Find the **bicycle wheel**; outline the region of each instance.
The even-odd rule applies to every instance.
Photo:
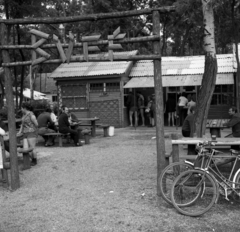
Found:
[[[181,213],[185,215],[192,216],[199,216],[203,214],[209,210],[213,206],[217,199],[218,195],[218,189],[217,184],[213,177],[204,171],[200,170],[193,169],[180,174],[175,180],[172,186],[171,193],[171,199],[172,203],[177,210]]]
[[[239,169],[234,176],[233,181],[232,188],[233,186],[233,189],[237,192],[232,191],[232,196],[235,201],[240,202],[240,196],[237,194],[240,194],[240,169]]]
[[[189,162],[176,162],[172,163],[166,167],[165,168],[159,178],[159,182],[160,190],[162,196],[165,201],[171,204],[172,204],[171,199],[170,192],[171,194],[171,189],[173,182],[178,175],[183,172],[188,170],[193,169],[193,164]]]

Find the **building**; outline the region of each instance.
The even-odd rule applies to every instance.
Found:
[[[177,102],[179,92],[184,92],[188,95],[198,95],[204,71],[205,56],[187,56],[185,57],[162,57],[162,80],[165,102],[170,94],[175,97]],[[236,81],[236,69],[234,63],[234,54],[225,54],[221,55],[217,55],[218,69],[215,90],[213,95],[208,118],[228,118],[228,107],[235,103],[236,95],[235,85]],[[154,84],[153,61],[139,61],[134,64],[129,76],[130,80],[124,87],[126,89],[131,89],[135,88],[141,91],[145,96],[154,92]]]
[[[124,127],[129,125],[128,114],[127,109],[124,104],[125,99],[129,91],[134,89],[139,91],[145,96],[145,100],[150,95],[154,93],[153,61],[145,60],[133,63],[132,61],[126,62],[78,62],[66,64],[61,64],[49,77],[56,81],[57,94],[59,99],[59,106],[66,105],[79,117],[94,117],[96,116],[100,118],[100,123],[104,123],[112,125],[116,127]],[[174,96],[177,102],[179,93],[184,92],[188,95],[198,95],[204,71],[204,66],[205,56],[188,56],[186,57],[162,57],[162,78],[164,97],[165,102],[170,94]],[[218,70],[216,84],[209,113],[209,118],[228,118],[228,109],[230,105],[235,104],[236,96],[235,84],[236,82],[236,71],[234,58],[234,54],[226,54],[222,55],[217,55],[218,65]],[[137,54],[138,51],[124,52],[124,54],[133,55]],[[43,89],[35,89],[41,92],[46,93]],[[45,82],[41,79],[42,84]]]
[[[79,117],[94,117],[96,116],[100,118],[100,123],[107,124],[117,127],[122,127],[127,126],[128,122],[127,117],[127,111],[124,105],[124,91],[123,87],[129,80],[129,74],[133,65],[133,61],[122,61],[120,62],[76,62],[67,64],[65,63],[61,64],[56,70],[51,73],[50,77],[56,81],[59,101],[59,106],[65,105]],[[114,54],[136,55],[138,51],[129,51],[131,52],[116,53]],[[91,55],[89,56],[99,56],[97,55]],[[100,55],[104,57],[104,54]],[[109,54],[105,54],[106,57]]]

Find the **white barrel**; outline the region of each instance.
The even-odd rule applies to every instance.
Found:
[[[115,127],[111,126],[109,128],[109,136],[114,136],[114,128]]]

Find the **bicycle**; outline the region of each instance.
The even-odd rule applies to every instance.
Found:
[[[192,216],[199,216],[205,213],[212,208],[212,207],[218,200],[219,194],[224,195],[226,200],[229,200],[228,196],[232,194],[234,200],[239,201],[240,197],[240,168],[234,173],[235,168],[237,163],[240,159],[240,152],[231,149],[231,155],[215,155],[220,153],[224,154],[223,152],[212,149],[209,153],[203,153],[200,160],[201,162],[199,166],[195,164],[194,169],[185,171],[178,176],[174,181],[172,185],[171,192],[171,199],[172,203],[177,210],[181,213],[185,215]],[[230,173],[224,173],[219,170],[219,165],[225,164],[230,162],[234,162],[233,163]],[[209,145],[211,146],[215,144],[212,142],[208,142],[203,144],[203,146]]]
[[[175,162],[168,165],[162,172],[159,178],[159,183],[161,195],[166,202],[170,204],[172,204],[171,199],[170,192],[171,194],[171,189],[173,182],[177,176],[179,176],[182,172],[193,169],[194,167],[194,163],[187,160],[180,162]],[[204,152],[208,152],[208,151],[203,145],[202,147],[202,143],[198,143],[196,146],[196,149],[197,153],[195,163]]]

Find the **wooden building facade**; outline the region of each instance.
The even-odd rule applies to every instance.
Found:
[[[122,61],[120,62],[77,62],[66,64],[62,64],[49,76],[56,81],[58,98],[59,100],[59,106],[65,105],[75,114],[79,117],[96,117],[100,118],[99,123],[108,124],[117,127],[126,127],[127,115],[126,109],[124,106],[124,93],[123,86],[129,81],[129,74],[133,65],[133,61]],[[136,51],[132,51],[127,53],[134,55],[138,52]]]
[[[205,56],[186,56],[184,57],[162,57],[162,81],[164,89],[164,101],[166,101],[170,95],[175,97],[177,103],[179,94],[183,92],[187,95],[195,95],[197,99],[204,71],[204,66]],[[218,66],[218,70],[216,84],[209,112],[208,118],[228,118],[228,108],[233,105],[236,105],[236,71],[234,57],[236,55],[230,54],[223,54],[221,55],[217,55]],[[123,88],[130,89],[136,88],[143,93],[147,91],[150,92],[154,92],[154,84],[153,61],[146,61],[142,60],[135,63],[129,76],[130,80]]]

